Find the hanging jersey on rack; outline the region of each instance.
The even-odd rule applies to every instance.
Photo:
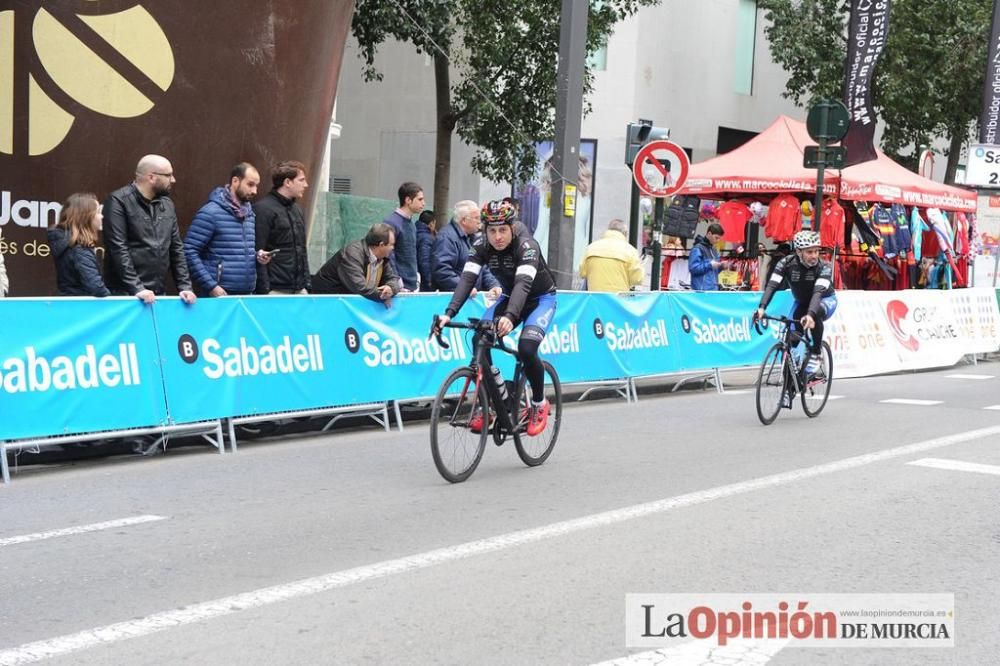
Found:
[[[724,241],[739,244],[744,243],[745,237],[745,226],[752,217],[752,214],[748,206],[738,201],[728,201],[720,206],[718,213],[719,224],[724,228]]]
[[[833,197],[827,197],[823,203],[823,209],[820,227],[821,237],[821,244],[825,247],[840,247],[844,244],[845,224],[845,213],[843,208]]]
[[[774,198],[769,205],[765,225],[765,234],[776,241],[786,241],[792,238],[801,227],[801,219],[800,204],[797,198],[791,194],[783,194]]]

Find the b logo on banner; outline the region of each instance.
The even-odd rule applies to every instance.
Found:
[[[344,338],[347,349],[352,353],[357,353],[360,348],[360,338],[357,330],[353,328],[346,329]]]
[[[595,336],[599,339],[603,339],[604,335],[604,328],[601,319],[596,318],[593,323],[593,329]]]
[[[199,356],[199,348],[195,339],[189,334],[183,334],[178,340],[178,352],[183,361],[189,364],[195,363]]]

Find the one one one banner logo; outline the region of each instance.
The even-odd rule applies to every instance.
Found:
[[[991,36],[988,50],[986,75],[984,83],[982,108],[980,116],[979,144],[998,145],[998,125],[1000,125],[1000,0],[994,0]]]
[[[852,0],[848,39],[847,57],[845,65],[844,100],[851,116],[851,127],[841,144],[847,148],[847,166],[876,159],[874,136],[876,120],[872,99],[872,88],[875,67],[886,45],[889,30],[890,0]]]

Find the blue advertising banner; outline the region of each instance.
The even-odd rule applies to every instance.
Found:
[[[761,334],[757,333],[752,324],[752,315],[760,300],[760,294],[755,292],[679,292],[671,295],[669,302],[672,310],[672,321],[677,331],[676,343],[680,351],[677,370],[735,367],[758,364],[775,340],[774,333],[778,327],[771,326]],[[777,292],[768,308],[769,314],[776,315],[787,314],[791,304],[790,291]]]
[[[345,405],[351,403],[434,396],[447,375],[458,366],[468,364],[472,358],[471,331],[459,329],[445,329],[444,336],[451,348],[442,349],[434,339],[428,337],[434,314],[443,314],[452,294],[405,295],[395,298],[393,307],[388,310],[380,304],[360,297],[340,297],[347,313],[340,321],[336,334],[341,342],[336,346],[333,356],[339,369],[351,378],[344,388]],[[480,317],[485,309],[481,297],[468,300],[455,319],[459,321]]]
[[[0,300],[0,312],[7,324],[0,337],[0,440],[190,422],[220,418],[433,396],[448,373],[472,360],[471,331],[447,329],[451,349],[445,350],[427,337],[433,316],[443,311],[451,294],[406,295],[395,298],[391,308],[356,296],[280,296],[204,299],[189,307],[176,298],[160,298],[151,309],[131,299]],[[756,364],[773,339],[773,330],[760,336],[750,328],[750,316],[760,296],[754,293],[638,293],[626,295],[561,291],[554,320],[540,348],[541,356],[553,364],[564,384]],[[481,297],[469,300],[456,319],[482,316],[486,305]],[[780,292],[770,308],[772,313],[788,313],[790,294]],[[495,352],[494,359],[509,376],[513,363],[510,357]],[[516,347],[519,329],[507,342]]]
[[[193,308],[176,301],[158,304],[157,328],[164,350],[163,369],[171,420],[180,423],[207,419],[355,404],[434,395],[444,378],[456,365],[468,363],[471,353],[463,330],[449,329],[450,350],[444,350],[427,337],[433,315],[443,311],[451,295],[397,296],[391,308],[357,296],[274,296],[233,299],[201,299]],[[471,300],[463,309],[462,316],[478,316],[484,310],[479,300]]]
[[[273,297],[201,299],[191,307],[175,299],[157,300],[156,323],[163,353],[163,373],[171,422],[178,423],[288,410],[327,404],[317,392],[313,380],[324,372],[326,360],[317,322],[334,316],[340,302],[330,298],[328,310],[316,306],[317,298]]]
[[[133,298],[109,299],[3,299],[2,315],[4,324],[0,333],[0,440],[19,439],[73,433],[81,433],[166,424],[167,415],[151,308]]]
[[[590,333],[602,343],[586,360],[584,378],[599,379],[604,378],[637,376],[672,372],[678,367],[679,359],[675,343],[675,332],[671,330],[668,300],[662,294],[648,292],[618,296],[612,294],[594,293],[586,295],[590,304]],[[619,369],[615,374],[595,377],[594,372],[586,373],[588,368],[603,369],[609,362]],[[604,360],[609,354],[611,360]]]

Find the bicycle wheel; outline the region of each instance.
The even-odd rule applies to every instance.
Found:
[[[803,410],[810,418],[818,416],[824,408],[828,400],[832,384],[832,352],[825,340],[822,344],[821,357],[821,366],[820,371],[805,383],[801,398]]]
[[[453,371],[440,387],[433,404],[430,420],[430,437],[433,460],[440,474],[449,482],[456,483],[466,480],[478,466],[483,454],[489,427],[488,399],[484,388],[476,382],[476,371],[467,366]],[[481,417],[479,431],[474,433],[469,421],[478,413]],[[483,414],[484,406],[487,413]]]
[[[780,343],[776,343],[768,351],[761,364],[756,385],[756,406],[758,417],[762,424],[769,425],[775,420],[782,407],[782,399],[789,381],[790,365],[789,357]]]
[[[559,433],[562,417],[562,401],[561,386],[557,373],[550,363],[542,361],[545,374],[545,398],[549,401],[550,410],[546,427],[542,432],[533,437],[528,435],[526,431],[531,394],[530,387],[524,377],[521,378],[521,385],[518,389],[521,398],[514,418],[519,418],[519,438],[515,440],[515,447],[520,458],[527,466],[536,466],[544,463],[553,450]]]

